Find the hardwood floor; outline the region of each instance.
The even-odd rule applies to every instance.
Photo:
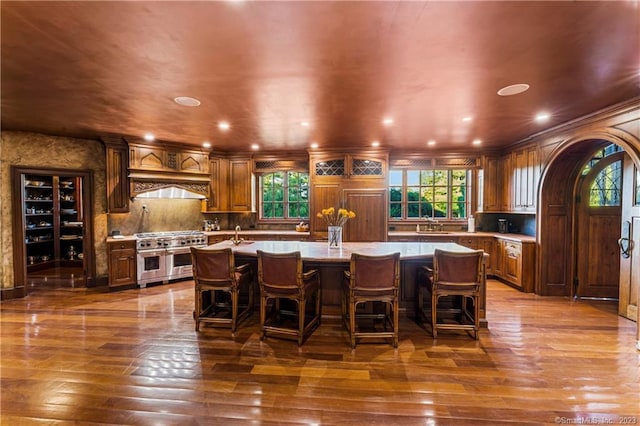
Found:
[[[494,280],[488,283],[487,316],[489,324],[477,341],[462,333],[443,331],[436,341],[408,317],[401,320],[399,348],[395,351],[389,343],[359,343],[355,350],[349,349],[348,336],[338,321],[325,320],[299,351],[294,341],[274,339],[259,341],[257,310],[232,338],[229,330],[205,326],[196,334],[193,319],[193,281],[110,293],[104,289],[39,288],[26,298],[1,303],[1,421],[3,425],[52,424],[124,424],[147,425],[273,424],[390,425],[467,424],[566,424],[587,423],[638,424],[640,420],[640,379],[639,354],[635,348],[635,323],[615,315],[615,305],[520,293]]]

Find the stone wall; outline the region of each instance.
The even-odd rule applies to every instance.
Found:
[[[32,133],[3,131],[0,138],[0,244],[2,255],[0,262],[0,288],[14,288],[13,253],[13,234],[12,223],[13,217],[11,187],[11,166],[19,166],[39,168],[82,169],[93,171],[94,233],[96,260],[96,277],[107,277],[107,265],[106,248],[107,226],[105,172],[105,148],[100,141],[58,137]]]

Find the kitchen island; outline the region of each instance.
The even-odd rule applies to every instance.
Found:
[[[305,269],[319,269],[323,295],[323,316],[336,316],[340,314],[342,271],[347,270],[352,252],[368,255],[383,255],[399,252],[401,263],[400,292],[400,311],[408,315],[413,316],[416,297],[416,284],[418,277],[418,269],[425,265],[431,265],[434,252],[436,248],[452,251],[467,252],[472,250],[456,243],[398,242],[344,242],[341,249],[329,249],[326,242],[286,241],[243,241],[237,245],[228,240],[207,246],[213,249],[231,248],[235,255],[237,264],[250,263],[256,267],[257,261],[257,250],[280,253],[299,251],[305,264]],[[483,269],[483,282],[481,287],[480,308],[481,325],[486,328],[486,277]]]

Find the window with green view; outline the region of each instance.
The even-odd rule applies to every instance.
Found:
[[[469,204],[470,170],[451,170],[447,169],[435,170],[391,169],[389,176],[389,217],[393,220],[429,218],[462,219],[467,217]]]
[[[305,172],[283,171],[262,174],[259,179],[261,199],[261,219],[309,219],[309,174]]]

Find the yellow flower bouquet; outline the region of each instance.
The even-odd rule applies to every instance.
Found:
[[[336,248],[340,249],[342,245],[342,227],[348,220],[356,217],[355,212],[341,208],[336,211],[333,207],[322,209],[321,212],[317,213],[317,217],[322,219],[328,224],[328,240],[329,248]]]
[[[322,209],[321,212],[317,213],[317,217],[322,219],[326,222],[328,226],[343,226],[347,221],[347,220],[355,218],[356,216],[355,212],[345,209],[341,208],[336,211],[333,207],[331,207],[326,209]]]

